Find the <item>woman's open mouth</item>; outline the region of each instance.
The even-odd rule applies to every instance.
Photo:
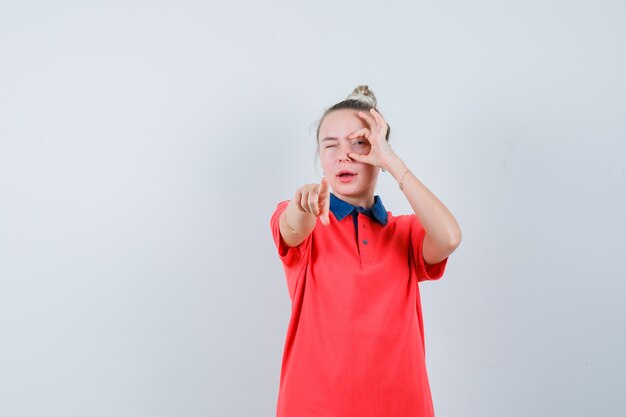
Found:
[[[352,181],[355,176],[356,178],[357,173],[351,171],[343,170],[344,171],[340,171],[337,175],[338,180],[342,183],[348,183]]]

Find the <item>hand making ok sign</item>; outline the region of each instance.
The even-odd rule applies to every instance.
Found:
[[[352,133],[349,137],[351,139],[359,137],[363,137],[369,141],[370,145],[370,152],[366,154],[349,153],[349,157],[355,161],[370,164],[385,169],[389,169],[389,165],[393,159],[397,157],[386,139],[388,126],[382,115],[373,108],[369,112],[359,111],[358,116],[364,120],[369,127],[362,128]]]

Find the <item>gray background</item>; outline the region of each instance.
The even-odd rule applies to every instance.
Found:
[[[620,1],[503,1],[373,2],[297,2],[115,1],[104,3],[32,1],[0,2],[0,416],[270,416],[274,414],[283,345],[291,308],[285,281],[269,232],[269,218],[277,202],[291,197],[297,186],[320,179],[315,159],[315,123],[325,108],[344,98],[357,84],[368,83],[378,96],[380,109],[391,125],[393,148],[455,215],[463,231],[463,243],[451,257],[443,279],[421,285],[426,329],[426,354],[437,416],[625,416],[624,390],[625,358],[624,259],[626,227],[626,81],[626,4]],[[391,178],[384,174],[377,190],[392,213],[407,213],[411,209]]]

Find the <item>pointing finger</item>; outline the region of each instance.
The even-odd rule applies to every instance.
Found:
[[[320,184],[319,193],[321,198],[323,198],[328,194],[329,188],[329,184],[326,178],[324,177],[322,177]]]

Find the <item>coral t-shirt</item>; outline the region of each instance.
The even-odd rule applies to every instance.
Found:
[[[331,194],[330,224],[325,226],[318,220],[313,232],[297,247],[289,248],[280,235],[279,218],[289,201],[279,202],[270,222],[273,237],[284,268],[292,307],[284,348],[277,405],[277,417],[430,417],[434,415],[425,361],[424,331],[418,281],[439,279],[443,274],[448,258],[434,265],[426,264],[421,253],[425,230],[415,215],[393,216],[389,211],[383,222],[358,210],[345,216],[346,203]],[[377,196],[378,212],[382,204]]]

